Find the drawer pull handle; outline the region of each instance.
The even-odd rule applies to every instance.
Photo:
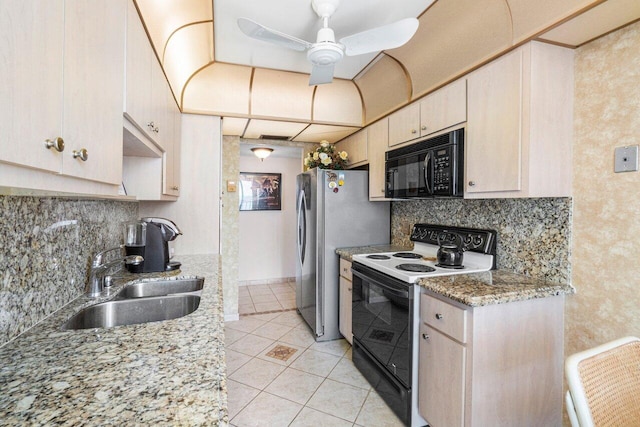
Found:
[[[428,334],[427,333],[423,333],[422,336],[423,339],[425,340],[429,340],[430,338]]]
[[[439,320],[443,319],[443,315],[439,313],[436,313],[435,318]]]

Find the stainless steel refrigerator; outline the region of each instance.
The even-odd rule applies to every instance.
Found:
[[[339,260],[335,250],[339,248],[383,244],[388,244],[390,240],[390,202],[370,202],[368,194],[368,171],[351,171],[325,170],[316,168],[297,176],[297,251],[296,274],[296,305],[299,312],[311,328],[317,341],[335,340],[341,337],[338,326],[339,300]]]

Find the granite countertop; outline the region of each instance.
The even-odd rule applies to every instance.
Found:
[[[425,289],[469,306],[481,306],[505,303],[575,293],[575,288],[569,284],[563,284],[530,277],[503,270],[495,270],[487,272],[443,276],[421,279],[418,284]]]
[[[0,348],[0,424],[15,425],[162,425],[224,425],[228,423],[225,374],[222,291],[218,281],[218,255],[179,256],[182,270],[172,275],[179,277],[200,276],[206,278],[199,308],[185,317],[167,321],[102,329],[61,331],[62,323],[81,308],[113,297],[114,293],[127,282],[123,279],[117,280],[111,297],[91,300],[81,296],[28,331]]]
[[[340,248],[336,249],[336,253],[341,257],[351,262],[352,260],[352,256],[358,254],[367,254],[387,252],[398,252],[403,251],[412,250],[412,247],[406,247],[387,244],[389,245],[380,245],[366,246],[356,247]]]
[[[540,279],[536,279],[523,275],[503,270],[493,270],[488,272],[450,275],[422,279],[418,282],[419,286],[438,294],[469,306],[480,306],[505,303],[530,299],[575,293],[573,286]],[[411,248],[392,245],[377,245],[360,247],[340,248],[335,251],[341,257],[352,262],[352,255],[410,250]]]

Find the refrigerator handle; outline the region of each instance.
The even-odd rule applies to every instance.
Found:
[[[306,250],[306,209],[305,196],[304,191],[300,191],[297,209],[298,209],[297,227],[298,229],[298,253],[301,266],[304,262]]]

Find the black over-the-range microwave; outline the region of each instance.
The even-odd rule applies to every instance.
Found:
[[[417,142],[411,145],[388,151],[386,155],[385,169],[386,175],[385,198],[407,198],[463,197],[464,129],[458,129],[451,132]]]

